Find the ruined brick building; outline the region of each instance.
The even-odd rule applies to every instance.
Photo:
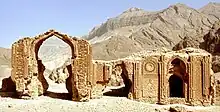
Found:
[[[46,92],[48,88],[48,84],[43,75],[45,68],[38,56],[38,51],[41,45],[44,41],[52,36],[55,36],[61,39],[71,47],[72,51],[72,57],[71,64],[67,66],[68,71],[70,75],[66,81],[66,86],[68,91],[72,96],[72,100],[82,101],[85,99],[90,99],[108,83],[112,74],[120,74],[125,84],[124,92],[126,93],[128,98],[140,101],[163,104],[176,103],[180,103],[194,105],[208,105],[214,102],[214,86],[211,68],[211,55],[203,50],[189,48],[178,51],[156,51],[148,52],[143,55],[136,57],[109,61],[93,60],[92,57],[92,49],[89,43],[85,40],[79,39],[51,30],[33,38],[23,38],[16,42],[12,46],[12,71],[11,78],[16,86],[16,91],[19,97],[28,96],[32,97],[41,95]]]

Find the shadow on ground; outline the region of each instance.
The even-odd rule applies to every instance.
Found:
[[[105,96],[109,96],[122,97],[128,97],[128,92],[124,90],[126,90],[125,87],[121,87],[123,88],[114,89],[110,89],[112,90],[104,93],[102,94]]]
[[[47,96],[53,98],[67,100],[71,100],[71,94],[67,93],[59,93],[48,91],[45,93],[44,92],[44,96]]]

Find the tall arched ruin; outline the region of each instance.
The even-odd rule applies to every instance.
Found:
[[[68,70],[71,74],[71,78],[70,76],[67,81],[68,85],[67,89],[68,89],[69,93],[73,94],[72,97],[73,100],[77,100],[90,97],[91,85],[90,79],[92,59],[91,54],[91,47],[87,41],[74,38],[60,33],[53,30],[49,31],[33,38],[25,38],[21,39],[13,44],[12,47],[12,74],[11,76],[16,85],[16,90],[20,97],[21,96],[26,96],[24,95],[33,96],[37,96],[43,94],[48,88],[48,84],[45,79],[43,75],[45,68],[43,64],[42,65],[42,60],[39,59],[37,54],[42,43],[47,39],[53,36],[55,36],[60,39],[61,39],[65,42],[70,46],[72,51],[72,55],[71,64]]]
[[[44,67],[41,61],[36,55],[42,42],[51,37],[51,36],[55,36],[61,39],[71,47],[72,51],[72,63],[67,67],[70,74],[70,77],[66,80],[67,89],[72,96],[72,100],[80,100],[94,98],[94,96],[101,93],[103,88],[107,85],[112,75],[116,73],[122,76],[126,86],[125,89],[128,98],[140,101],[163,104],[180,103],[194,105],[209,105],[214,103],[215,91],[215,85],[211,67],[211,54],[205,51],[197,49],[189,48],[178,51],[154,51],[145,53],[137,56],[114,60],[109,61],[95,60],[92,59],[92,49],[90,45],[86,40],[73,38],[64,34],[62,34],[53,30],[51,30],[34,38],[24,38],[13,44],[12,49],[12,80],[16,85],[16,92],[21,96],[37,96],[42,94],[47,90],[48,86],[43,75]],[[178,84],[181,89],[178,91],[175,90],[175,86],[172,84]],[[180,79],[181,83],[174,83]]]

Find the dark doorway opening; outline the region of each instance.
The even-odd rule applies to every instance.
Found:
[[[183,80],[178,76],[174,74],[174,75],[171,76],[169,80],[170,95],[170,97],[175,97],[184,98],[183,89]]]

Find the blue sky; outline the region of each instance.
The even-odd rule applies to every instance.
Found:
[[[131,7],[136,7],[141,8],[148,11],[152,11],[164,9],[173,4],[179,3],[183,3],[191,7],[198,9],[210,2],[220,2],[220,0],[159,0],[154,0],[150,1],[144,0],[1,0],[0,3],[1,4],[0,11],[1,16],[0,17],[0,47],[5,47],[10,48],[12,43],[16,41],[20,38],[27,36],[35,36],[48,30],[49,29],[56,29],[56,30],[67,34],[73,36],[81,36],[86,34],[95,26],[105,22],[108,18],[117,16],[124,11]]]

